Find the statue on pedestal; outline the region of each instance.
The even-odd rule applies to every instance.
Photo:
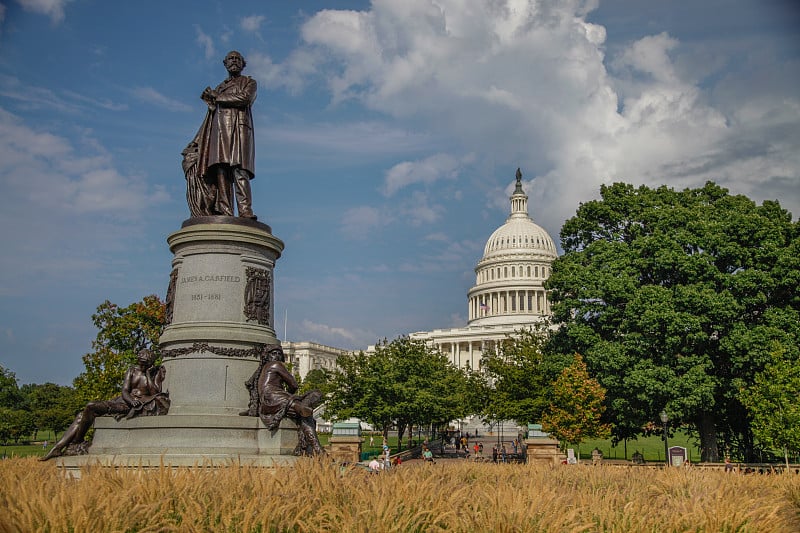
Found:
[[[163,366],[154,366],[156,354],[148,349],[141,349],[137,355],[137,364],[128,369],[124,378],[121,395],[110,400],[89,402],[78,415],[62,437],[42,460],[47,460],[62,455],[78,455],[87,453],[88,443],[83,440],[86,434],[97,416],[113,415],[118,420],[150,415],[166,415],[170,406],[169,393],[161,390],[166,371]]]
[[[239,217],[255,220],[257,217],[253,214],[250,181],[254,176],[255,145],[251,107],[256,98],[257,86],[255,79],[240,74],[247,63],[238,51],[230,51],[223,61],[229,76],[214,89],[206,87],[200,97],[209,106],[205,118],[195,137],[183,151],[183,168],[187,181],[187,200],[192,217],[221,215],[234,217],[233,200],[235,196]]]
[[[241,416],[259,416],[269,431],[277,429],[282,419],[288,417],[298,425],[298,444],[294,451],[295,455],[316,455],[324,453],[317,436],[313,410],[322,401],[322,395],[317,389],[302,395],[295,395],[298,388],[297,381],[285,366],[285,357],[281,345],[265,345],[262,350],[260,366],[245,384],[250,391],[250,403],[248,409],[240,413]]]

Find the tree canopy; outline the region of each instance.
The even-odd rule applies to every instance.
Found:
[[[429,347],[422,341],[401,337],[389,343],[385,342],[377,344],[374,353],[361,352],[340,356],[337,361],[338,368],[333,375],[334,386],[326,407],[326,413],[336,419],[357,417],[386,432],[392,425],[396,425],[401,438],[406,428],[415,425],[441,424],[467,415],[475,411],[476,407],[469,402],[476,400],[476,395],[468,392],[471,382],[467,373],[456,368],[438,351]]]
[[[481,364],[491,386],[483,410],[483,417],[488,420],[515,420],[521,424],[539,422],[550,404],[553,392],[553,385],[563,369],[567,367],[572,360],[572,356],[556,353],[545,353],[543,348],[546,337],[546,329],[522,329],[500,343],[496,349],[488,351],[482,359]]]
[[[606,439],[610,434],[610,424],[600,421],[605,408],[603,403],[605,391],[596,380],[590,377],[585,363],[580,355],[576,354],[573,362],[563,370],[552,385],[552,397],[549,405],[542,417],[542,425],[544,430],[563,443],[579,444],[589,438]]]
[[[24,397],[18,385],[16,375],[13,371],[7,369],[0,365],[0,407],[4,407],[14,409],[20,408],[24,401]]]
[[[756,375],[753,385],[741,391],[741,398],[749,413],[752,423],[753,432],[757,440],[769,448],[782,450],[788,468],[788,451],[800,452],[800,360],[786,356],[784,348],[776,343],[773,348],[771,361],[766,364],[762,372]]]
[[[83,356],[85,371],[75,378],[73,383],[82,402],[109,399],[119,394],[126,370],[130,365],[135,364],[135,355],[141,349],[147,347],[156,349],[165,323],[165,304],[155,295],[151,295],[124,308],[105,300],[92,316],[92,321],[99,330],[96,339],[91,343],[94,351]]]
[[[657,414],[664,408],[676,423],[688,423],[699,431],[703,460],[719,460],[719,444],[738,447],[745,458],[753,457],[753,438],[738,394],[768,362],[767,345],[774,340],[797,347],[799,338],[800,230],[776,200],[759,205],[742,195],[734,196],[711,182],[697,189],[678,191],[665,187],[654,189],[618,183],[601,187],[601,199],[584,203],[562,228],[561,239],[565,254],[555,261],[546,287],[550,290],[554,322],[561,325],[547,348],[556,353],[582,353],[592,374],[607,391],[607,420],[613,423],[616,438],[628,438],[637,429],[657,419]]]

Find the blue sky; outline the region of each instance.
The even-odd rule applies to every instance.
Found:
[[[0,303],[0,365],[15,372],[21,383],[72,383],[96,334],[89,316],[106,299],[125,306],[153,292],[164,298],[172,258],[164,239],[189,216],[179,156],[205,114],[200,92],[225,78],[222,58],[235,48],[249,61],[244,73],[257,78],[255,212],[287,246],[276,267],[276,329],[280,338],[357,349],[404,333],[466,324],[466,294],[488,235],[506,219],[516,167],[522,167],[532,217],[555,237],[581,202],[597,197],[600,184],[616,181],[683,188],[712,181],[757,200],[776,199],[798,219],[800,200],[800,10],[797,3],[771,0],[639,1],[409,0],[264,2],[48,0],[0,0]]]

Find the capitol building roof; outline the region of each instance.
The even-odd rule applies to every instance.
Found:
[[[467,293],[468,313],[468,324],[464,327],[412,333],[411,338],[424,340],[448,354],[455,365],[479,368],[481,357],[485,350],[521,329],[545,322],[551,315],[548,296],[543,284],[549,276],[552,263],[557,257],[557,249],[551,236],[528,215],[528,197],[522,189],[522,172],[517,168],[515,189],[510,198],[510,213],[504,224],[495,230],[486,242],[483,255],[475,267],[476,283]]]
[[[516,176],[516,187],[510,198],[511,210],[505,223],[494,231],[487,241],[484,252],[475,269],[476,283],[469,291],[469,325],[514,324],[529,321],[540,321],[542,317],[550,315],[543,284],[549,275],[552,262],[557,256],[556,246],[549,234],[532,220],[528,213],[528,198],[521,186],[522,174],[518,168]]]

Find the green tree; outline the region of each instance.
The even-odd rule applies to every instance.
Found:
[[[576,354],[573,363],[562,371],[552,386],[553,395],[550,404],[541,418],[543,429],[564,443],[579,444],[588,438],[607,439],[611,431],[610,425],[601,421],[605,407],[603,403],[605,396],[605,391],[596,380],[590,377],[585,363],[580,355]]]
[[[753,385],[741,391],[741,400],[747,409],[751,418],[754,436],[764,445],[773,449],[782,449],[788,470],[788,453],[800,451],[800,359],[786,357],[784,348],[776,344],[772,352],[772,359],[756,377]]]
[[[0,365],[0,407],[16,409],[22,406],[24,402],[24,396],[20,390],[15,373],[7,369]]]
[[[304,379],[300,382],[298,394],[303,394],[312,390],[319,390],[326,397],[332,390],[333,386],[332,381],[333,375],[333,371],[323,368],[316,368],[309,371]]]
[[[619,184],[601,187],[601,199],[584,203],[562,229],[561,240],[565,254],[555,261],[547,285],[558,330],[551,338],[547,350],[560,353],[583,353],[590,372],[607,391],[607,420],[613,424],[616,439],[630,438],[632,431],[658,419],[656,414],[665,408],[676,424],[687,423],[698,430],[703,461],[718,461],[720,441],[727,446],[736,442],[746,457],[753,457],[752,433],[737,394],[740,388],[749,384],[768,359],[766,348],[772,339],[797,347],[800,331],[798,287],[800,279],[800,230],[777,202],[765,202],[759,206],[744,196],[733,196],[713,183],[677,192],[664,186],[656,189]]]
[[[5,441],[11,439],[15,442],[19,442],[20,438],[29,437],[35,429],[35,422],[32,414],[29,410],[6,408],[8,407],[0,407],[0,440]]]
[[[523,329],[501,342],[496,350],[487,352],[482,359],[482,367],[491,384],[483,409],[483,417],[488,420],[515,420],[521,424],[539,422],[550,404],[553,392],[553,383],[571,360],[571,356],[557,353],[547,353],[542,350],[546,339],[546,328],[542,328]]]
[[[83,406],[77,401],[75,390],[71,387],[58,385],[53,383],[46,383],[42,384],[26,384],[21,387],[21,391],[25,395],[27,407],[32,414],[37,429],[43,430],[48,429],[56,433],[62,431],[72,422],[75,412]]]
[[[453,367],[441,353],[427,346],[424,342],[401,337],[389,343],[385,341],[377,345],[374,354],[362,352],[340,356],[337,360],[337,368],[333,376],[333,390],[326,406],[326,412],[336,419],[359,418],[378,428],[387,436],[390,427],[396,424],[400,438],[409,427],[444,422],[467,415],[472,407],[463,394],[466,388],[467,375]]]
[[[109,399],[119,394],[126,369],[135,362],[135,354],[144,347],[156,348],[165,322],[165,304],[154,294],[123,308],[106,300],[91,317],[98,330],[97,338],[92,344],[94,351],[83,356],[85,371],[75,378],[73,383],[81,403],[93,400],[102,400]]]

